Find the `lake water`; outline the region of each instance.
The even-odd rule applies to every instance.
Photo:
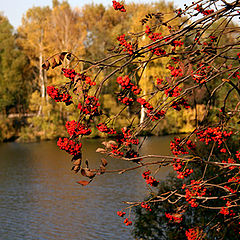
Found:
[[[107,173],[96,178],[92,183],[84,188],[75,181],[84,180],[88,180],[78,174],[75,174],[70,170],[72,166],[69,155],[58,149],[55,142],[42,142],[25,144],[19,143],[4,143],[0,145],[0,240],[104,240],[109,239],[114,240],[133,239],[131,232],[132,227],[126,227],[121,217],[117,216],[116,211],[120,210],[126,206],[121,201],[142,200],[148,193],[144,180],[141,176],[143,169],[122,174],[113,174]],[[169,144],[171,137],[166,137],[154,137],[148,138],[142,148],[142,154],[169,154]],[[98,167],[102,155],[94,151],[98,147],[102,147],[100,139],[94,139],[84,141],[84,156],[89,160],[90,168]],[[118,169],[135,166],[135,164],[122,161],[115,159],[109,159],[108,169]],[[158,174],[159,178],[164,178],[170,169],[164,168]]]

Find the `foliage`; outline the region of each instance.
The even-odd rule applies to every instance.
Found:
[[[171,13],[161,12],[149,12],[141,20],[142,26],[133,33],[122,33],[116,37],[115,44],[106,56],[101,60],[84,60],[69,52],[63,52],[48,58],[43,65],[44,70],[62,65],[71,57],[71,61],[82,64],[79,73],[75,69],[62,67],[61,71],[66,79],[65,83],[56,88],[52,86],[48,87],[49,96],[61,104],[77,106],[79,113],[78,118],[65,124],[70,138],[59,138],[58,143],[59,148],[72,155],[73,171],[89,179],[77,181],[80,185],[85,186],[95,180],[99,175],[110,172],[124,173],[132,170],[143,169],[142,177],[149,186],[151,196],[143,202],[127,202],[129,210],[137,207],[137,220],[135,226],[135,236],[150,239],[233,239],[240,231],[239,218],[239,188],[240,178],[239,163],[240,159],[239,138],[239,128],[236,122],[239,117],[240,82],[239,61],[239,37],[235,38],[238,28],[231,22],[239,14],[240,4],[238,0],[229,2],[215,1],[208,2],[203,0],[181,9],[168,8]],[[114,138],[105,142],[96,151],[106,156],[132,162],[133,167],[119,170],[107,170],[107,159],[102,159],[98,169],[90,169],[91,164],[82,153],[82,138],[91,133],[95,126],[100,133]],[[171,156],[151,155],[141,156],[139,151],[144,143],[145,137],[141,143],[137,137],[147,130],[151,132],[164,129],[164,125],[180,131],[192,132],[184,137],[176,137],[170,142]],[[165,183],[159,183],[156,172],[163,166],[172,166],[177,178],[173,177]],[[118,18],[127,18],[128,8],[114,1],[113,6]],[[116,101],[112,101],[103,108],[112,94],[106,91],[106,87],[112,84]],[[118,216],[126,218],[123,222],[126,226],[133,225],[130,217],[125,217],[126,211],[117,211]],[[96,10],[101,12],[101,19],[109,15],[101,5]],[[103,28],[99,21],[96,25],[99,34]],[[227,227],[233,229],[233,233],[226,232]],[[94,38],[88,44],[93,47]],[[97,19],[93,11],[92,19]],[[133,20],[138,18],[133,13]],[[89,24],[87,31],[93,26]],[[125,123],[123,128],[118,127]]]
[[[76,62],[74,57],[64,59],[64,67],[71,67],[78,63],[78,68],[81,70],[89,68],[88,73],[91,78],[97,73],[97,68],[90,67],[93,62],[102,58],[113,51],[117,54],[120,50],[115,37],[127,32],[132,33],[126,38],[130,40],[133,32],[145,31],[145,26],[139,24],[146,12],[168,12],[168,17],[174,17],[174,4],[161,2],[153,4],[129,4],[127,12],[116,11],[111,7],[106,8],[102,5],[86,5],[79,9],[72,9],[66,1],[53,1],[52,7],[34,7],[28,10],[23,17],[21,25],[15,34],[10,30],[11,40],[5,42],[9,45],[2,44],[2,48],[6,50],[2,57],[6,59],[5,55],[9,53],[7,65],[1,64],[7,68],[7,76],[0,91],[5,91],[2,95],[1,101],[7,114],[12,113],[19,115],[20,128],[25,124],[22,130],[16,129],[12,134],[20,137],[19,141],[39,139],[38,132],[45,132],[43,125],[48,124],[48,120],[44,121],[48,116],[57,114],[63,120],[52,123],[64,129],[64,122],[75,117],[73,111],[58,106],[48,99],[46,92],[46,84],[56,86],[66,82],[65,77],[52,70],[47,72],[40,67],[46,57],[57,52],[71,52],[80,57],[80,62]],[[144,73],[141,77],[132,70],[138,66],[133,61],[123,70],[125,75],[131,72],[130,77],[134,77],[145,93],[155,90],[156,75],[161,78],[169,72],[164,65],[169,61],[169,57],[156,59],[145,66]],[[157,126],[153,133],[157,135],[186,132],[191,131],[194,127],[192,116],[193,108],[185,113],[173,111],[167,114],[163,124]],[[100,101],[105,112],[110,116],[114,116],[121,107],[117,103],[117,94],[120,89],[118,83],[106,81],[102,88],[102,97]],[[144,110],[135,116],[133,106],[129,106],[124,112],[124,117],[119,121],[115,121],[115,126],[119,129],[128,123],[127,119],[138,121],[144,119]],[[151,42],[150,38],[144,35],[139,37],[135,37],[132,41],[140,47]],[[96,81],[97,87],[103,78],[110,74],[111,69],[104,66]],[[159,18],[149,18],[148,22],[154,25],[162,19],[168,18],[159,14]],[[39,92],[37,108],[32,108],[32,97]],[[53,131],[49,131],[47,139],[52,139],[61,134],[57,134]],[[95,128],[89,137],[102,136]],[[7,90],[5,83],[9,78],[14,79]],[[160,96],[156,95],[151,101],[153,105],[158,101]],[[46,104],[51,104],[47,112],[42,110]],[[151,128],[146,128],[144,132],[150,134]],[[180,24],[181,19],[175,19],[176,24]],[[203,104],[200,98],[197,104]],[[201,91],[201,95],[205,94],[206,90]],[[22,115],[28,115],[27,120]],[[105,62],[110,63],[111,58]],[[163,27],[159,27],[159,31],[163,29]],[[84,63],[83,59],[89,59]],[[179,119],[176,126],[176,119]]]
[[[29,75],[27,72],[27,68],[28,64],[26,56],[23,54],[16,43],[16,37],[13,33],[13,29],[8,20],[4,16],[0,15],[0,92],[1,96],[0,101],[0,109],[2,113],[8,113],[11,108],[14,107],[22,111],[26,108],[28,100],[29,88]]]

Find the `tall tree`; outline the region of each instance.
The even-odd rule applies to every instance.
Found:
[[[1,94],[0,103],[0,108],[2,112],[8,113],[9,110],[14,107],[19,111],[26,107],[28,94],[28,88],[30,84],[27,82],[29,76],[27,73],[27,69],[28,65],[26,57],[16,44],[16,37],[13,33],[13,28],[6,17],[0,14],[0,96]]]
[[[42,101],[43,101],[46,95],[46,91],[45,87],[46,83],[46,77],[45,70],[42,69],[43,59],[45,58],[46,50],[46,42],[45,40],[47,19],[51,11],[49,7],[34,7],[29,9],[22,19],[22,25],[18,28],[19,36],[19,43],[29,58],[31,64],[33,68],[36,81],[36,87],[40,89]],[[42,109],[40,106],[39,112],[40,114]]]
[[[72,9],[67,1],[60,3],[57,1],[53,1],[53,8],[51,14],[48,18],[48,25],[46,37],[47,37],[49,48],[52,54],[56,53],[58,51],[69,51],[74,53],[79,56],[83,54],[84,50],[84,41],[86,37],[86,28],[83,24],[81,17],[81,13],[78,8]]]

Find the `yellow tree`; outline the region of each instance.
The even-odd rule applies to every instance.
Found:
[[[40,114],[42,110],[42,106],[44,99],[46,96],[46,79],[47,77],[45,71],[41,67],[46,56],[46,51],[47,45],[45,37],[46,35],[46,29],[48,16],[51,14],[51,9],[48,7],[33,7],[26,12],[22,19],[22,25],[18,29],[19,36],[18,41],[25,53],[28,57],[30,61],[36,81],[36,86],[40,91],[42,100],[42,104],[41,104],[39,109],[38,114]]]
[[[82,20],[81,13],[80,9],[74,8],[76,9],[71,8],[67,1],[62,1],[64,2],[60,3],[56,0],[53,3],[53,8],[50,15],[48,17],[48,21],[46,34],[46,38],[48,42],[48,49],[49,55],[64,51],[71,52],[78,56],[82,56],[84,54],[85,50],[84,42],[86,38],[86,28]]]

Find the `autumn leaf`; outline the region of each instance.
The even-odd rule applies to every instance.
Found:
[[[106,169],[101,163],[100,168],[100,174],[104,174],[106,171]]]
[[[108,163],[106,159],[102,158],[101,160],[102,164],[103,167],[107,166]]]
[[[42,68],[46,70],[48,70],[50,66],[50,64],[48,60],[47,60],[42,64]]]
[[[85,186],[89,184],[90,182],[91,181],[80,180],[82,181],[77,181],[77,183],[83,185],[81,186]]]
[[[72,54],[70,53],[68,53],[66,57],[68,60],[71,60]]]
[[[94,178],[96,174],[96,172],[90,170],[85,168],[82,168],[81,170],[81,174],[86,177],[90,178]]]
[[[59,58],[56,58],[56,59],[54,58],[51,59],[51,64],[53,65],[51,66],[53,70],[56,67],[62,64],[62,63]],[[57,59],[57,60],[56,60]],[[59,61],[58,60],[59,60]],[[57,61],[58,61],[58,62]]]
[[[97,148],[96,151],[96,152],[101,153],[106,153],[107,151],[105,149],[101,148]]]
[[[66,56],[67,52],[62,52],[59,56],[60,60],[63,61],[65,56]]]
[[[117,143],[115,141],[111,140],[107,142],[105,141],[101,143],[107,147],[105,148],[111,148],[112,146],[110,145],[117,145]]]
[[[71,170],[75,171],[76,174],[80,169],[80,166],[78,165],[74,165],[76,166],[73,166]]]
[[[81,159],[76,159],[78,160],[75,160],[73,164],[76,165],[80,165],[81,163]]]

